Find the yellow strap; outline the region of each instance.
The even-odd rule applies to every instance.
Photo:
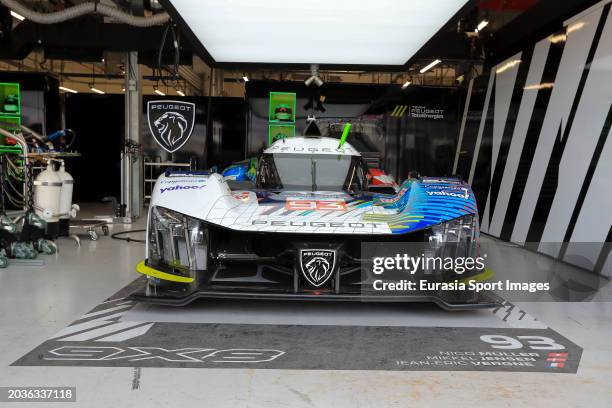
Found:
[[[137,272],[150,276],[164,280],[183,283],[192,283],[195,279],[193,278],[176,275],[157,270],[145,264],[144,260],[137,264],[136,269]]]

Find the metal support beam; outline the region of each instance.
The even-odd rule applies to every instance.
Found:
[[[138,67],[138,52],[130,52],[126,54],[125,72],[125,137],[122,155],[121,178],[121,202],[125,207],[125,219],[129,222],[139,217],[143,206],[143,196],[142,187],[143,183],[142,164],[142,155],[139,154],[141,141],[142,95],[141,85],[142,78]]]
[[[211,96],[216,97],[222,96],[224,91],[224,70],[215,68],[211,72],[213,79],[212,91]]]

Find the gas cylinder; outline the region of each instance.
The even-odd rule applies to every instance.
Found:
[[[62,182],[58,173],[54,169],[51,161],[49,161],[46,169],[39,173],[34,182],[34,205],[36,213],[48,223],[57,223],[59,220],[58,216],[60,213],[60,198],[62,187]]]
[[[69,236],[70,222],[70,218],[76,216],[76,210],[73,209],[72,200],[74,181],[73,177],[66,171],[64,161],[61,161],[60,169],[57,172],[62,184],[60,195],[59,214],[60,212],[59,229],[58,236]]]
[[[69,219],[72,207],[72,200],[74,181],[73,177],[66,171],[64,162],[62,161],[59,169],[57,173],[62,183],[60,194],[59,209],[60,219]]]

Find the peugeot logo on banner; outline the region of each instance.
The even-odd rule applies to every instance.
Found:
[[[309,283],[310,283],[314,286],[319,287],[329,280],[333,273],[335,264],[336,251],[332,250],[315,249],[309,250],[302,249],[300,252],[300,265],[303,275]]]
[[[179,149],[187,142],[193,131],[195,120],[195,104],[188,102],[168,100],[158,100],[154,101],[149,101],[147,105],[147,119],[150,130],[154,138],[160,146],[171,154]]]

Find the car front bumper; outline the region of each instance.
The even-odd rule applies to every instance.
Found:
[[[245,284],[218,284],[208,283],[197,286],[195,282],[174,282],[173,290],[159,290],[152,294],[147,286],[149,282],[144,278],[137,285],[135,290],[128,297],[139,302],[172,306],[184,306],[199,298],[226,299],[243,299],[320,301],[385,302],[410,302],[433,303],[446,310],[464,310],[493,308],[499,306],[504,300],[490,292],[484,292],[470,293],[469,300],[450,299],[446,294],[412,292],[404,294],[371,295],[364,292],[335,293],[328,290],[300,290],[292,293],[285,290],[275,290],[256,282],[245,282]],[[144,264],[150,270],[156,269]]]

